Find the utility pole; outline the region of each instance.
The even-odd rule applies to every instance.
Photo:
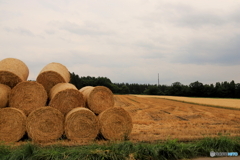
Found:
[[[158,74],[158,87],[159,85],[159,72]]]

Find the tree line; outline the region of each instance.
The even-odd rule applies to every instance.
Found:
[[[88,76],[84,77],[80,77],[76,74],[73,72],[74,73],[70,73],[71,77],[70,83],[74,84],[78,89],[79,89],[86,86],[105,86],[109,88],[114,94],[137,94],[160,95],[178,96],[199,97],[208,97],[231,98],[240,98],[240,83],[235,83],[233,79],[231,82],[223,81],[225,82],[217,82],[214,84],[204,84],[198,81],[193,82],[188,85],[184,85],[179,82],[175,82],[170,85],[162,85],[144,84],[130,83],[132,84],[126,83],[112,83],[110,79],[106,77],[94,77]]]

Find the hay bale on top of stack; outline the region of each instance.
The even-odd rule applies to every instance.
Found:
[[[11,88],[9,86],[2,84],[0,84],[0,108],[2,108],[8,106],[9,99],[9,95],[11,91]]]
[[[90,86],[88,86],[81,88],[79,91],[83,94],[86,107],[87,107],[97,115],[109,108],[113,107],[114,105],[114,97],[112,92],[109,88],[102,86],[98,86],[94,87]]]
[[[67,83],[59,83],[53,87],[50,91],[50,101],[49,106],[50,106],[59,110],[65,115],[70,111],[75,108],[78,107],[85,107],[83,96],[84,95],[80,92],[78,90],[73,84]]]
[[[18,84],[19,83],[27,80],[29,74],[29,70],[25,63],[18,59],[14,58],[7,58],[0,61],[0,83],[3,84],[7,85],[12,88]]]
[[[46,91],[42,85],[37,82],[31,81],[26,81],[18,84],[13,88],[10,94],[9,101],[9,106],[12,107],[20,109],[27,115],[31,113],[34,110],[40,107],[42,107],[46,105],[47,99],[48,98],[47,95]]]
[[[67,68],[63,65],[59,63],[52,62],[45,66],[40,72],[37,78],[37,82],[38,82],[43,85],[49,95],[49,93],[52,87],[59,83],[68,83],[70,80],[70,74]]]

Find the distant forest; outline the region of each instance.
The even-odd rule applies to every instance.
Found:
[[[179,96],[196,97],[208,97],[231,98],[240,98],[240,83],[235,83],[233,79],[230,83],[226,81],[222,82],[217,82],[214,84],[204,84],[198,81],[193,82],[188,85],[184,85],[179,82],[175,82],[170,85],[163,85],[143,84],[131,83],[133,84],[125,83],[112,83],[110,79],[106,77],[93,77],[89,76],[85,77],[80,77],[76,74],[73,72],[74,73],[70,73],[71,77],[70,83],[74,84],[78,89],[79,89],[86,86],[105,86],[109,88],[114,94],[136,94],[159,95]]]

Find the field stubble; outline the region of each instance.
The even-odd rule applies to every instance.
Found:
[[[146,141],[151,142],[160,140],[177,139],[180,141],[191,141],[201,139],[205,137],[213,137],[221,135],[236,136],[240,136],[240,110],[235,110],[199,105],[195,104],[191,104],[175,101],[160,98],[152,97],[145,97],[130,95],[115,95],[115,105],[120,106],[127,110],[132,117],[133,121],[133,128],[132,133],[130,136],[130,141]]]

